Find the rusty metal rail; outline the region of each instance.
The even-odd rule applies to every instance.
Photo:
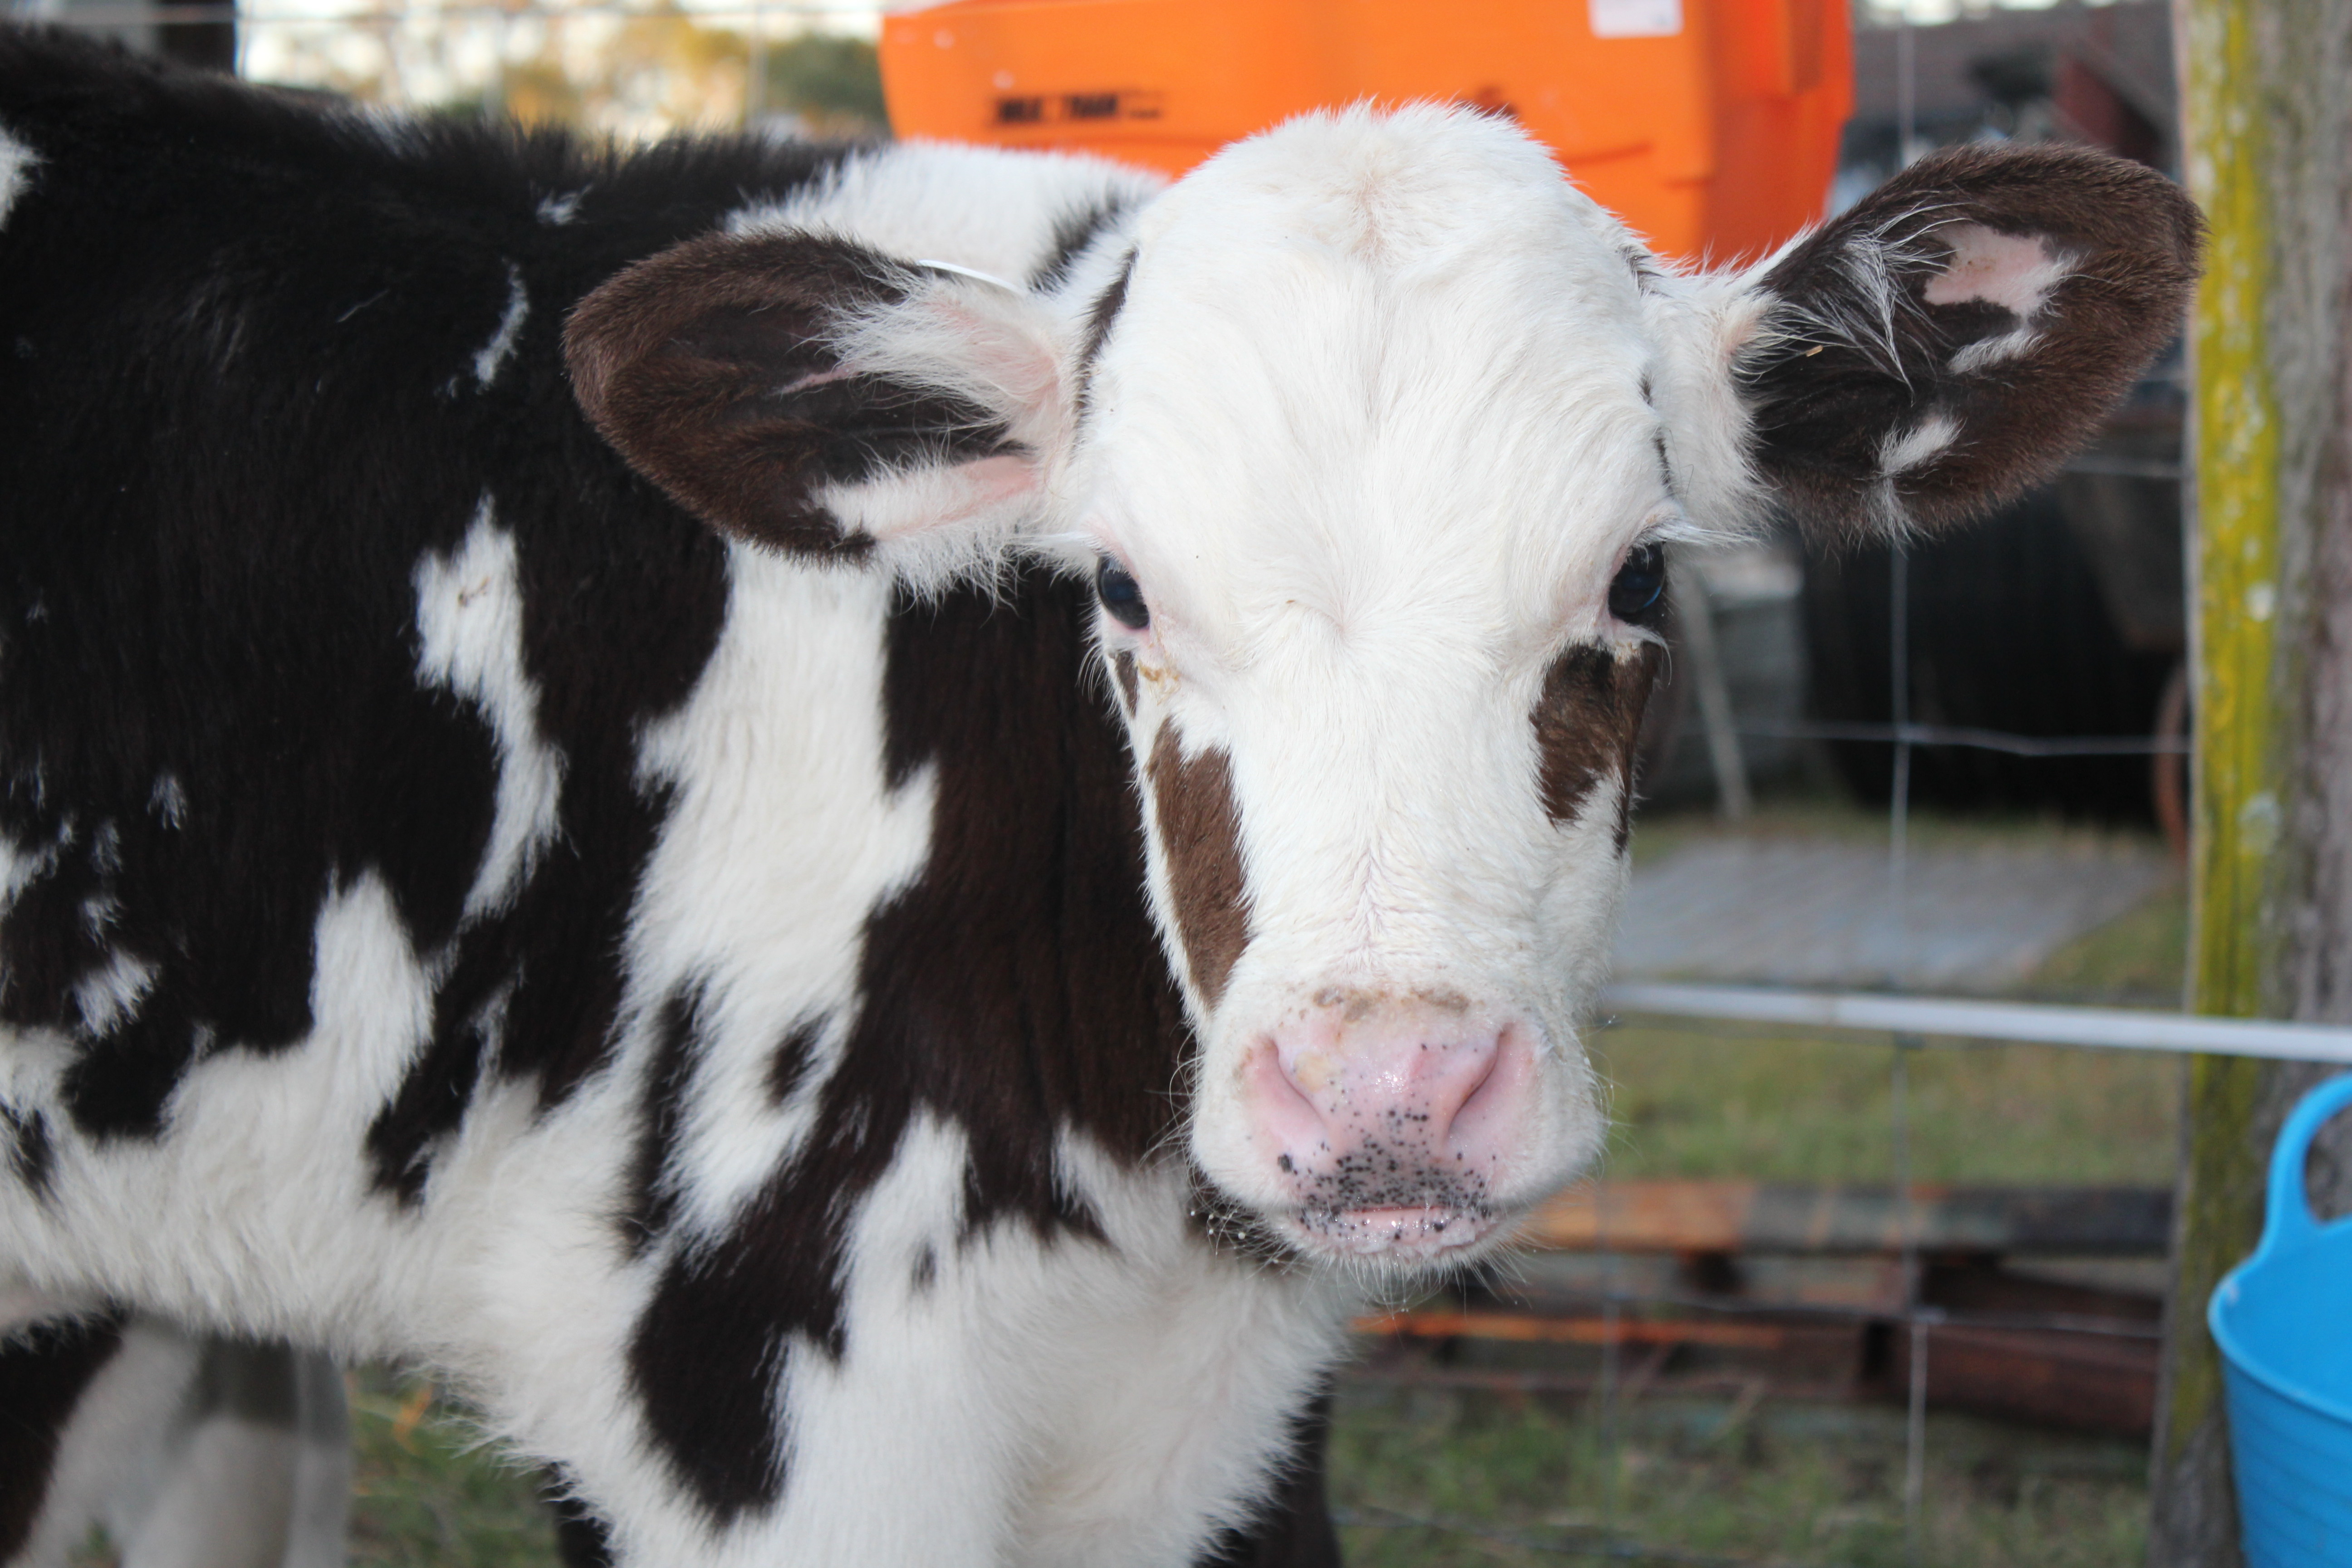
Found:
[[[1785,1252],[1820,1254],[1895,1254],[1904,1250],[1907,1222],[1912,1244],[1921,1250],[2074,1256],[2162,1256],[2169,1235],[2173,1203],[2168,1189],[2142,1187],[2021,1188],[1913,1184],[1907,1217],[1902,1194],[1891,1186],[1664,1180],[1583,1184],[1539,1207],[1522,1233],[1529,1245],[1551,1250],[1633,1252]]]

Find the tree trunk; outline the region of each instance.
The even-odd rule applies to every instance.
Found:
[[[2193,328],[2195,667],[2199,727],[2191,1007],[2205,1014],[2352,1022],[2352,0],[2177,0],[2188,182],[2213,226]],[[2267,1154],[2287,1108],[2330,1069],[2208,1056],[2190,1065],[2163,1392],[2151,1468],[2151,1564],[2158,1568],[2234,1568],[2240,1560],[2218,1356],[2205,1330],[2204,1306],[2221,1275],[2250,1251],[2260,1231]],[[2313,1163],[2314,1198],[2325,1214],[2352,1203],[2352,1138],[2339,1121]]]

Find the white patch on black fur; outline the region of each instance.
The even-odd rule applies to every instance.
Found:
[[[646,865],[630,937],[630,966],[641,1009],[648,1013],[663,994],[699,980],[705,986],[704,1055],[687,1100],[681,1167],[674,1172],[689,1228],[714,1234],[794,1145],[814,1115],[814,1100],[843,1043],[838,1030],[816,1034],[801,1094],[779,1107],[767,1089],[772,1051],[792,1022],[854,1009],[864,926],[871,912],[919,875],[930,854],[936,778],[927,766],[893,792],[884,773],[885,619],[894,589],[886,578],[807,567],[772,552],[736,545],[729,552],[730,592],[725,633],[690,700],[643,735],[639,776],[676,792],[661,843]]]
[[[1978,302],[1997,305],[2026,322],[2035,319],[2052,292],[2074,269],[2073,258],[2052,252],[2041,236],[2004,234],[1975,222],[1943,226],[1935,237],[1953,251],[1946,268],[1925,280],[1923,294],[1927,304],[1939,306]]]
[[[522,647],[523,606],[514,537],[496,524],[487,495],[465,540],[453,558],[428,552],[415,567],[420,682],[444,688],[477,705],[493,732],[499,763],[492,831],[483,861],[464,908],[469,919],[502,908],[522,884],[538,855],[556,831],[563,768],[562,755],[543,738],[538,720],[538,694],[525,667]]]
[[[57,847],[26,847],[0,837],[0,910],[5,910],[24,889],[53,869],[58,862],[58,851]]]
[[[76,1006],[86,1032],[92,1036],[106,1036],[133,1016],[156,978],[156,967],[117,950],[104,968],[91,971],[78,981],[73,988]]]
[[[1948,372],[1957,376],[1971,375],[1997,364],[2021,358],[2032,351],[2042,342],[2042,333],[2032,327],[2021,327],[2013,331],[1972,342],[1955,353],[1948,363]]]
[[[150,809],[166,828],[177,829],[184,825],[188,808],[187,797],[184,786],[176,776],[169,773],[158,774],[150,795]]]
[[[1890,432],[1881,447],[1881,470],[1890,476],[1902,474],[1928,463],[1949,448],[1960,434],[1958,424],[1948,414],[1933,413],[1907,432]]]
[[[541,222],[552,226],[564,226],[574,221],[578,206],[587,192],[583,190],[551,195],[541,198],[537,206],[537,216]]]
[[[529,300],[520,268],[510,261],[508,265],[509,299],[494,336],[474,357],[473,367],[478,385],[486,388],[491,384],[513,352],[529,311]]]
[[[1055,247],[1056,216],[1088,202],[1123,206],[1139,205],[1160,188],[1160,181],[1138,171],[1092,158],[1035,155],[995,149],[933,143],[909,157],[905,149],[881,148],[845,159],[828,174],[782,202],[761,202],[730,216],[725,228],[739,235],[805,229],[823,234],[855,235],[859,242],[884,254],[945,262],[999,279],[1026,277]]]
[[[31,172],[39,161],[31,150],[0,129],[0,225],[5,223],[14,205],[28,185]]]

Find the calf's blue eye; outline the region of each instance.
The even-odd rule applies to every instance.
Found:
[[[1108,614],[1129,628],[1140,631],[1149,625],[1150,612],[1136,579],[1109,558],[1103,558],[1098,566],[1096,584],[1098,597]]]
[[[1667,579],[1665,554],[1662,545],[1649,544],[1631,552],[1612,584],[1609,594],[1609,611],[1620,620],[1638,626],[1654,626],[1663,619],[1666,605],[1665,590]]]

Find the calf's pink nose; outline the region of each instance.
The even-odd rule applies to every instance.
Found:
[[[1486,1182],[1516,1137],[1530,1070],[1526,1047],[1471,1011],[1415,1000],[1326,998],[1278,1026],[1248,1067],[1258,1135],[1305,1207],[1328,1211],[1478,1207]]]

